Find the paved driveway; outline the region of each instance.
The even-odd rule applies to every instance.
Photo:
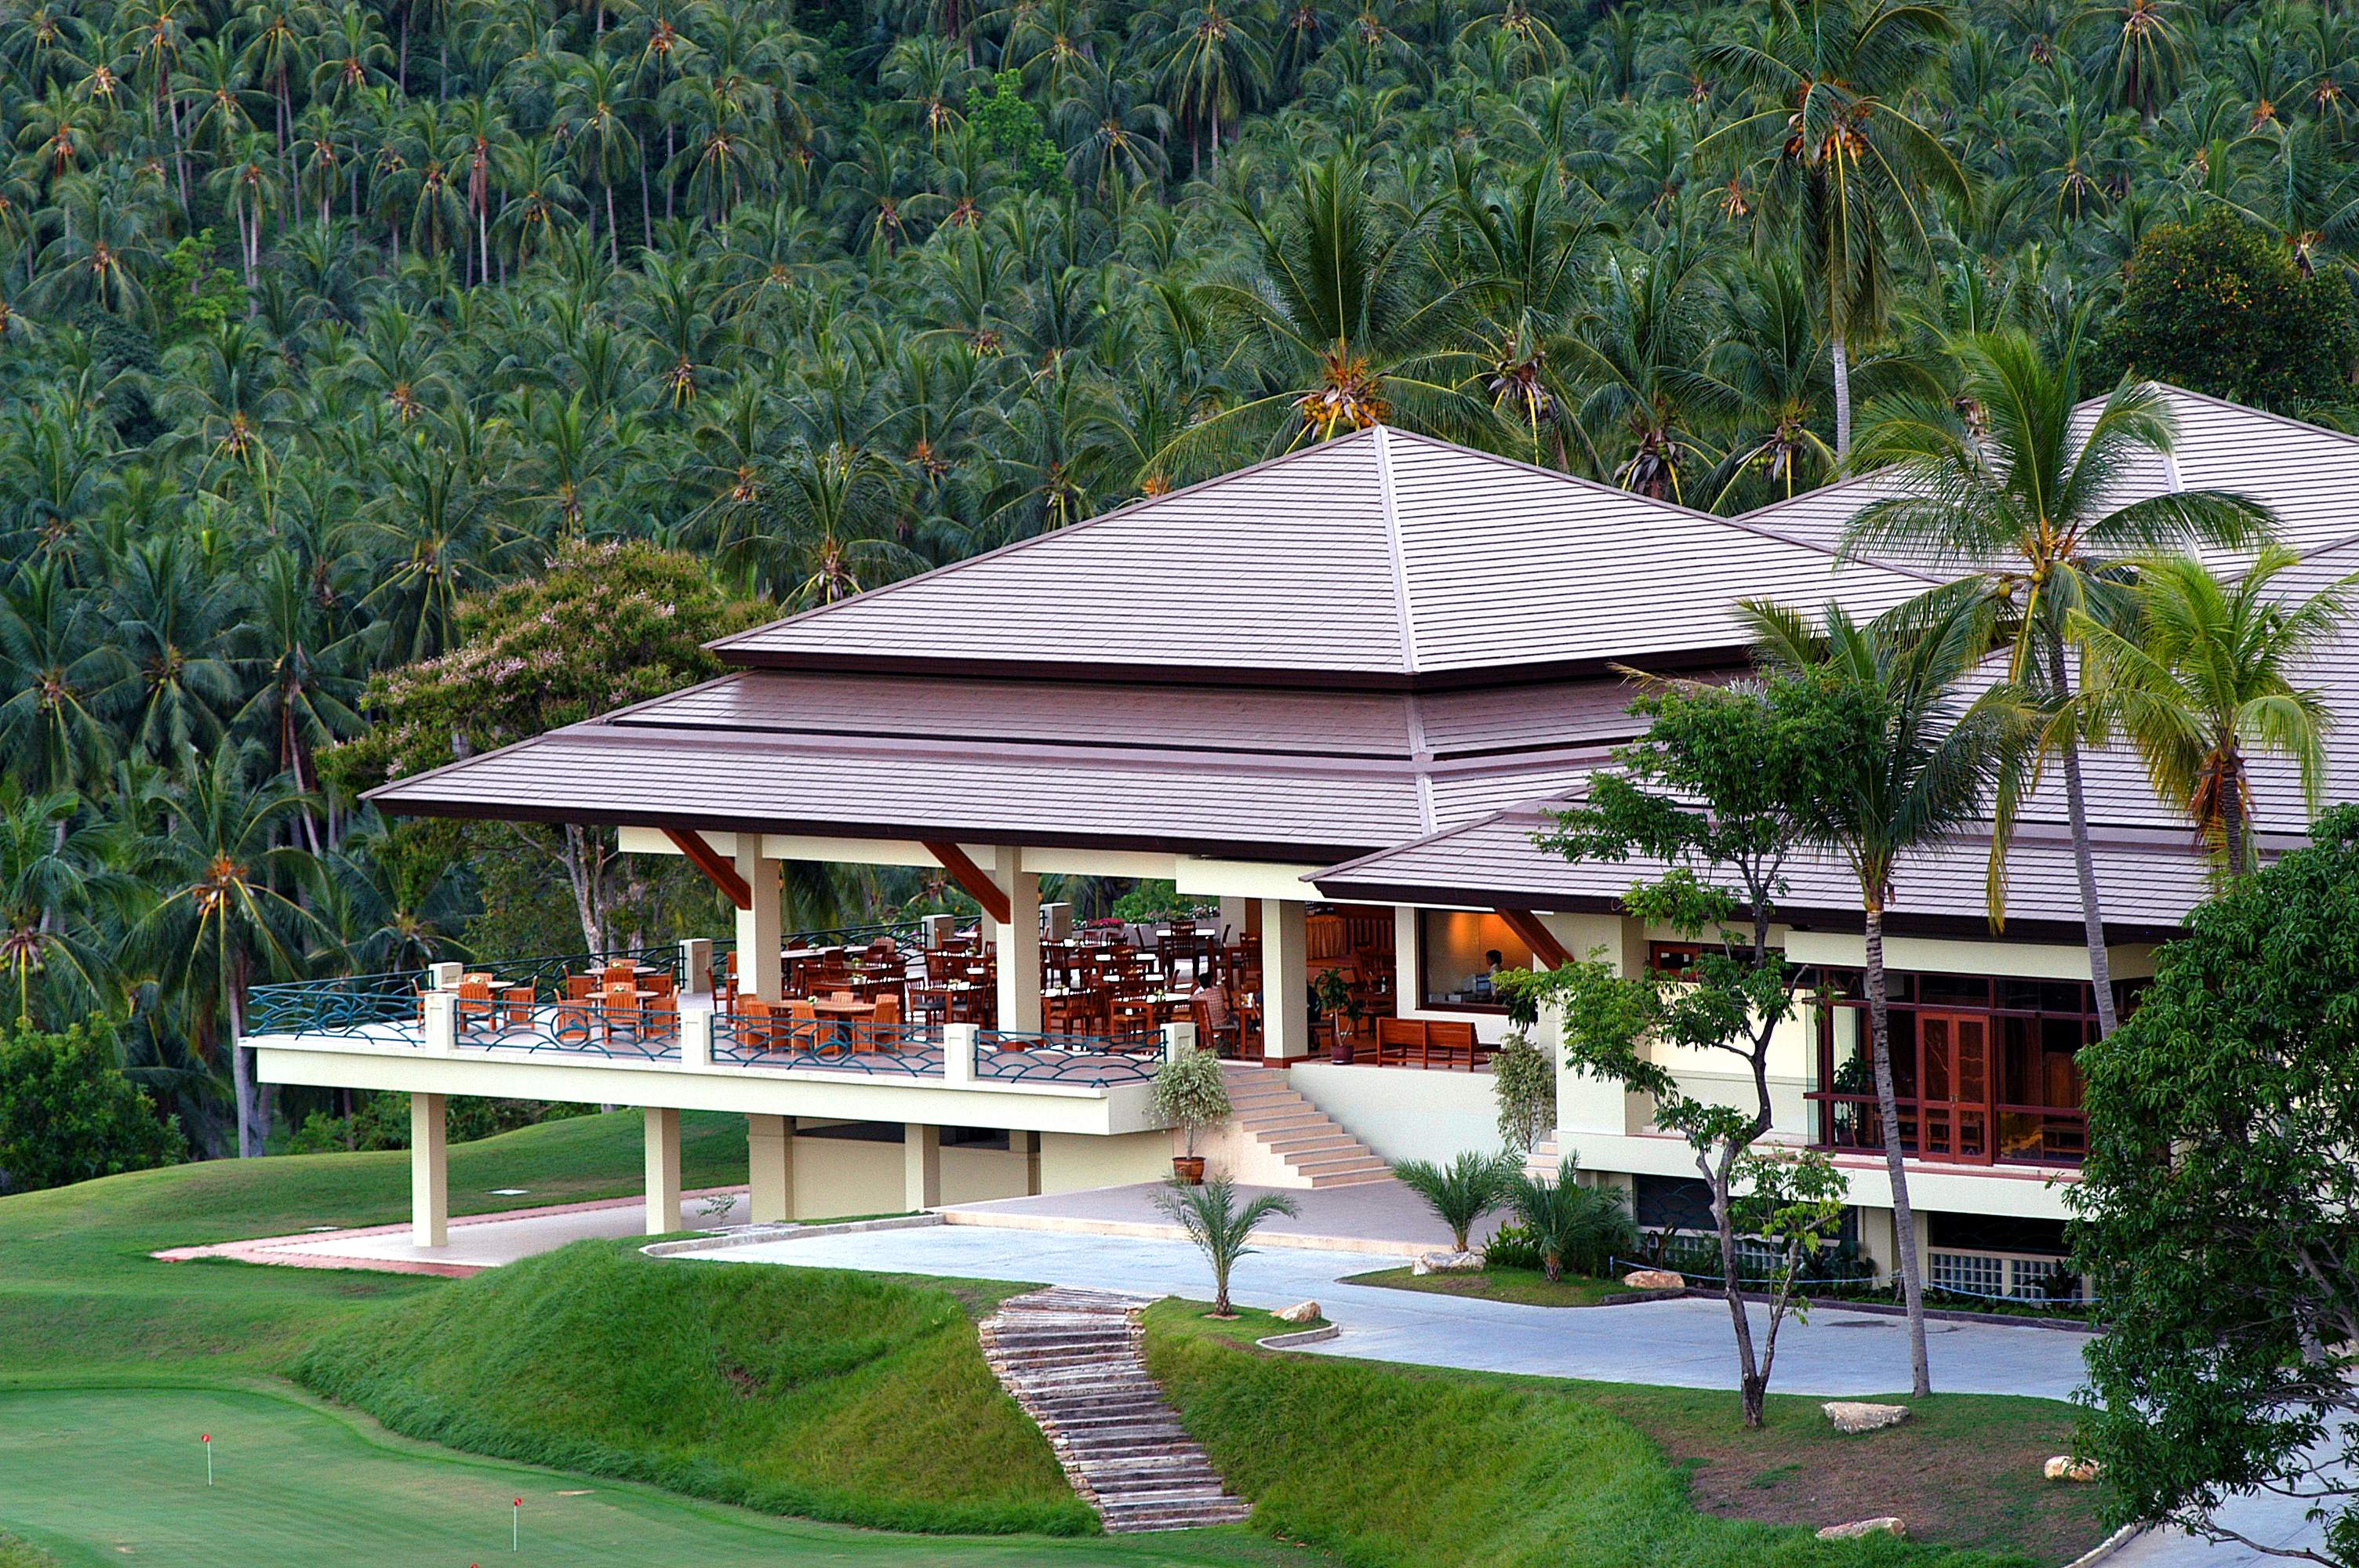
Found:
[[[1387,1265],[1387,1260],[1273,1246],[1242,1260],[1233,1280],[1232,1295],[1241,1303],[1271,1309],[1315,1297],[1343,1331],[1340,1337],[1310,1348],[1319,1353],[1515,1373],[1707,1388],[1734,1386],[1734,1354],[1724,1306],[1711,1301],[1681,1300],[1601,1309],[1553,1309],[1340,1283],[1341,1277]],[[701,1253],[709,1259],[1029,1281],[1205,1297],[1211,1286],[1200,1256],[1185,1243],[1141,1238],[1002,1229],[962,1225],[804,1238]],[[1823,1310],[1781,1334],[1774,1386],[1783,1391],[1853,1396],[1906,1390],[1909,1382],[1906,1325],[1897,1317]],[[2051,1329],[1936,1324],[1931,1340],[1936,1386],[1948,1390],[2065,1396],[2080,1382],[2082,1335]]]

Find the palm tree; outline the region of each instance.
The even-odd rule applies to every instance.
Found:
[[[1921,1278],[1891,1064],[1883,925],[1900,862],[1980,818],[2023,742],[2020,708],[2006,701],[1968,702],[1961,687],[1981,664],[1992,638],[1993,602],[1976,592],[1940,589],[1870,623],[1858,624],[1838,605],[1829,604],[1816,628],[1788,608],[1748,600],[1739,610],[1755,638],[1756,660],[1771,670],[1817,676],[1869,717],[1864,743],[1828,775],[1826,798],[1809,802],[1802,820],[1806,836],[1843,857],[1857,878],[1864,922],[1864,979],[1871,1021],[1872,1057],[1911,1341],[1914,1392],[1930,1393]]]
[[[2198,560],[2169,557],[2141,562],[2131,596],[2135,617],[2127,633],[2077,611],[2068,630],[2082,648],[2087,676],[2076,704],[2093,740],[2119,733],[2144,759],[2158,797],[2182,806],[2235,880],[2247,871],[2253,803],[2247,748],[2277,752],[2296,761],[2305,805],[2314,811],[2323,792],[2326,762],[2322,736],[2332,720],[2321,692],[2293,684],[2298,668],[2331,645],[2351,608],[2349,592],[2359,574],[2340,579],[2308,598],[2288,602],[2271,585],[2299,559],[2283,546],[2268,546],[2241,578],[2225,583]]]
[[[1158,1203],[1204,1256],[1212,1271],[1215,1290],[1212,1315],[1223,1318],[1234,1317],[1228,1291],[1234,1264],[1255,1250],[1249,1244],[1254,1232],[1272,1216],[1296,1217],[1299,1209],[1290,1195],[1277,1192],[1264,1192],[1239,1207],[1234,1184],[1227,1177],[1214,1177],[1199,1185],[1172,1184],[1158,1192]]]
[[[1392,1168],[1393,1176],[1422,1198],[1452,1234],[1454,1251],[1467,1253],[1473,1227],[1507,1198],[1507,1184],[1516,1168],[1513,1156],[1464,1151],[1447,1165],[1415,1160],[1397,1162]]]
[[[1957,339],[1951,348],[1963,373],[1957,400],[1906,399],[1862,441],[1862,466],[1889,466],[1897,492],[1862,508],[1845,532],[1845,550],[1860,554],[1889,548],[1976,572],[1985,591],[2005,607],[2002,623],[2011,638],[2009,678],[2060,709],[2072,698],[2067,625],[2075,610],[2094,613],[2128,558],[2201,543],[2229,547],[2252,544],[2273,524],[2269,511],[2253,501],[2218,491],[2167,491],[2125,503],[2120,500],[2139,464],[2168,456],[2176,439],[2176,422],[2163,392],[2150,384],[2120,383],[2093,416],[2082,415],[2077,343],[2051,362],[2018,330]],[[2104,1034],[2114,1032],[2115,1014],[2077,741],[2068,728],[2050,728],[2045,742],[2061,767],[2096,1007]],[[1990,879],[1993,918],[2004,921],[2003,854],[2017,802],[2012,788],[2000,798]]]
[[[284,842],[287,820],[303,808],[307,796],[282,774],[256,786],[246,774],[256,755],[250,746],[215,749],[209,767],[191,761],[187,786],[174,797],[165,833],[153,849],[147,877],[164,895],[132,931],[131,947],[152,957],[166,979],[190,1003],[200,1053],[219,1057],[226,1027],[236,1106],[240,1157],[260,1155],[268,1130],[266,1107],[255,1079],[250,1054],[243,1044],[245,989],[258,972],[295,973],[304,935],[327,935],[319,917],[281,890],[309,889],[316,881],[317,861]]]
[[[1805,258],[1820,289],[1834,375],[1837,458],[1848,457],[1853,435],[1849,360],[1854,344],[1882,331],[1892,306],[1892,264],[1902,257],[1923,257],[1930,243],[1925,198],[1941,194],[1965,201],[1966,173],[1935,133],[1903,108],[1900,98],[1935,58],[1952,29],[1942,9],[1916,0],[1777,0],[1770,22],[1751,37],[1716,43],[1705,51],[1706,65],[1759,93],[1765,106],[1706,136],[1699,151],[1723,136],[1774,134],[1755,212],[1757,232],[1787,236]]]
[[[1581,1274],[1603,1275],[1616,1252],[1635,1250],[1636,1233],[1626,1210],[1625,1195],[1617,1187],[1587,1187],[1579,1184],[1577,1157],[1566,1155],[1553,1177],[1512,1167],[1506,1173],[1505,1196],[1538,1252],[1547,1279],[1558,1281],[1568,1269]]]
[[[70,1016],[104,1006],[110,968],[87,919],[99,895],[122,892],[124,879],[103,870],[103,851],[113,835],[102,823],[83,817],[82,800],[68,790],[26,796],[12,779],[0,779],[0,960],[15,981],[16,1019],[47,1021],[60,1028]],[[48,1005],[35,1009],[37,991]]]

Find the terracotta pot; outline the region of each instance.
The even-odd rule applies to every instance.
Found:
[[[1174,1179],[1186,1185],[1201,1185],[1206,1162],[1204,1157],[1198,1155],[1182,1155],[1173,1157]]]

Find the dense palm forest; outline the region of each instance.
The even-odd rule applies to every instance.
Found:
[[[711,897],[589,846],[378,824],[353,798],[367,776],[507,735],[406,719],[437,682],[592,656],[612,607],[512,657],[484,653],[520,623],[559,624],[533,586],[552,572],[705,606],[679,647],[576,672],[518,727],[699,673],[694,638],[1054,527],[1274,449],[1383,419],[1695,505],[1736,512],[1824,481],[1884,396],[1942,392],[1949,333],[2011,323],[2108,380],[2126,364],[2333,424],[2351,421],[2351,250],[2359,222],[2359,26],[2346,0],[1699,4],[1291,0],[6,0],[0,4],[0,936],[11,1009],[42,1025],[107,1017],[126,1061],[205,1152],[235,1143],[228,1045],[245,985],[274,975],[394,968],[472,944],[651,940],[718,920]],[[814,924],[928,889],[802,888]],[[2216,297],[2136,259],[2161,236],[2210,267]]]

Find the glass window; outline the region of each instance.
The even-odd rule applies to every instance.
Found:
[[[1919,975],[1918,979],[1917,1000],[1927,1006],[1946,1005],[1987,1008],[1991,1001],[1991,982],[1987,978],[1948,975]]]
[[[1497,914],[1484,912],[1430,910],[1419,911],[1421,1002],[1430,1008],[1473,1008],[1505,1011],[1495,989],[1494,976],[1503,969],[1531,968],[1533,953]]]

